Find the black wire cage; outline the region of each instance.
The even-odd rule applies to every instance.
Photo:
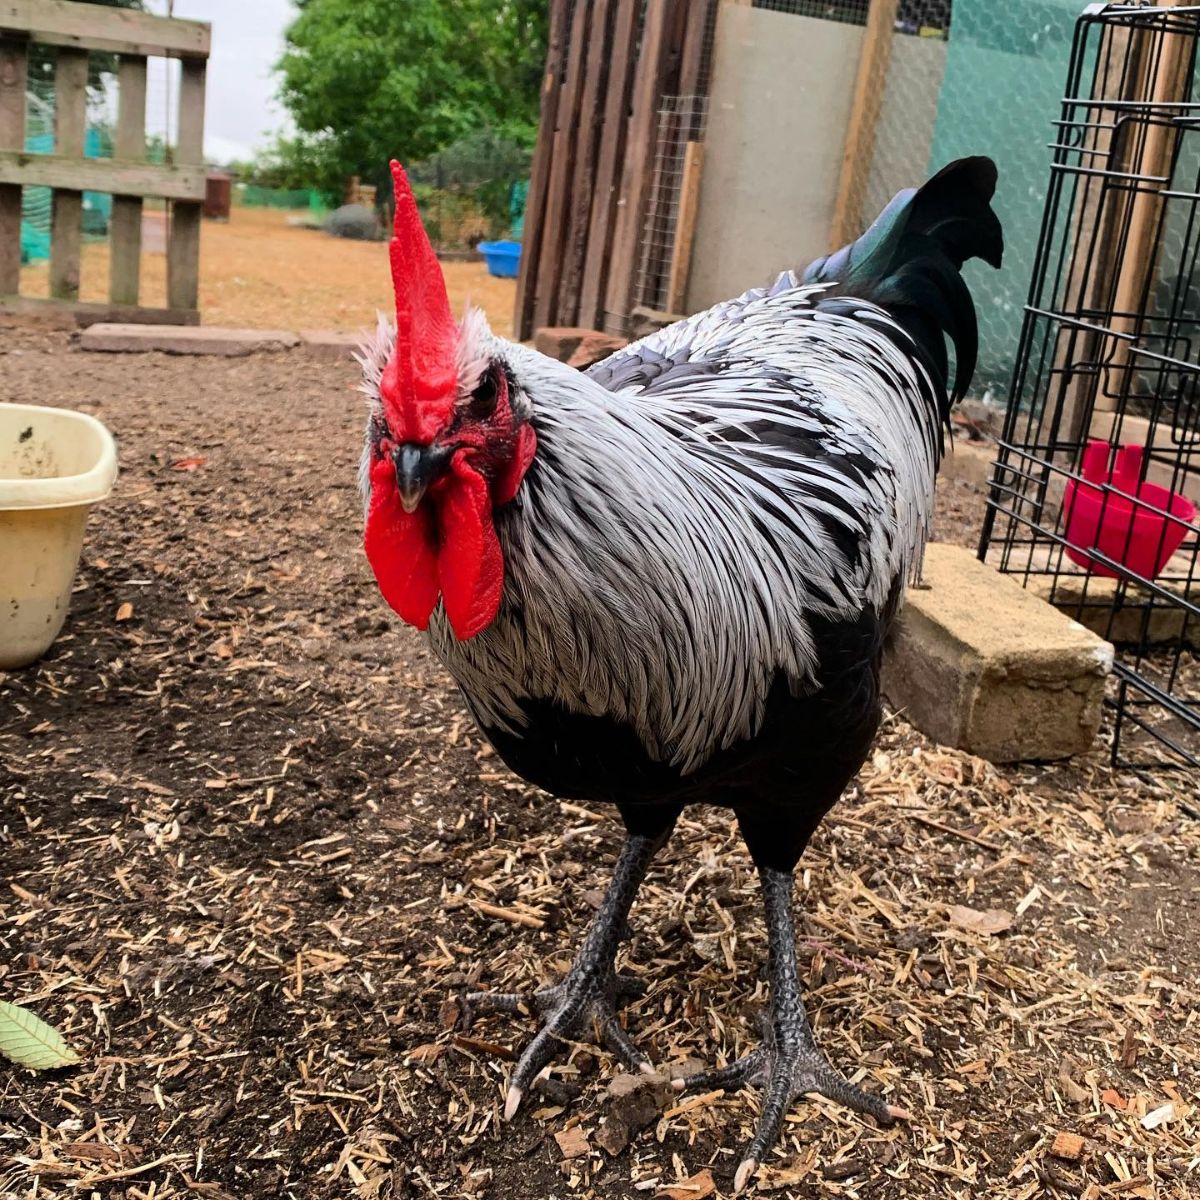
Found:
[[[1200,448],[1200,104],[1193,101],[1200,6],[1159,7],[1149,4],[1090,4],[1076,25],[1036,261],[978,553],[1117,646],[1111,689],[1113,763],[1139,768],[1200,768]]]

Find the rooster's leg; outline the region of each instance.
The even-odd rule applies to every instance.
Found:
[[[802,1094],[819,1094],[886,1124],[910,1117],[906,1111],[860,1089],[832,1068],[817,1045],[803,1006],[796,958],[792,908],[792,873],[760,867],[769,940],[768,970],[772,1001],[763,1045],[725,1068],[702,1072],[675,1083],[680,1090],[708,1090],[754,1084],[764,1089],[762,1109],[757,1131],[746,1149],[735,1176],[735,1191],[741,1190],[776,1141],[790,1104]]]
[[[566,977],[559,984],[538,990],[529,998],[519,994],[473,993],[466,997],[467,1011],[520,1012],[528,1001],[544,1017],[542,1027],[515,1065],[504,1109],[505,1119],[512,1118],[537,1074],[549,1063],[561,1043],[597,1036],[631,1068],[653,1075],[650,1059],[632,1043],[617,1017],[617,999],[643,991],[639,980],[615,972],[615,958],[620,942],[626,934],[628,913],[653,857],[666,839],[666,833],[654,838],[631,833],[623,845],[608,890]]]

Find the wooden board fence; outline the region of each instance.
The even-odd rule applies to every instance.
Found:
[[[44,308],[69,312],[80,325],[103,319],[198,324],[199,226],[204,195],[203,132],[206,64],[210,43],[209,25],[65,0],[0,0],[0,312],[30,313]],[[173,164],[155,164],[144,161],[147,57],[181,58],[179,120]],[[49,301],[19,296],[21,199],[23,185],[52,188]],[[79,303],[82,201],[83,191],[112,193],[109,304]],[[113,158],[84,158],[89,52],[93,51],[118,54],[118,116]],[[58,47],[55,83],[55,150],[51,155],[25,150],[25,101],[28,48],[36,42]],[[139,303],[142,206],[146,197],[168,201],[170,234],[167,250],[168,303],[165,309]]]
[[[699,93],[704,86],[703,55],[715,0],[551,0],[549,54],[543,86],[539,136],[533,164],[514,321],[517,337],[526,339],[544,325],[580,325],[627,333],[635,304],[635,282],[651,195],[660,115],[666,97]],[[672,277],[677,287],[686,273],[688,246],[679,238],[680,264],[672,263]]]

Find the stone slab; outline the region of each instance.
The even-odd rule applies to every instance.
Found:
[[[362,339],[360,334],[321,330],[300,330],[299,335],[303,349],[311,356],[322,361],[353,361],[353,356],[360,346]]]
[[[1129,582],[1122,593],[1117,580],[1105,577],[1064,574],[1055,579],[1048,575],[1030,576],[1029,590],[1044,599],[1103,638],[1120,645],[1173,645],[1182,635],[1192,648],[1200,650],[1200,620],[1193,617],[1181,606],[1176,607],[1135,584]],[[1196,606],[1200,606],[1200,578],[1191,583],[1168,580],[1157,581],[1164,590]]]
[[[232,356],[248,355],[255,352],[288,350],[300,345],[299,335],[288,331],[240,329],[207,326],[175,326],[101,323],[92,325],[80,334],[80,345],[85,350],[108,352],[145,352],[154,351],[177,354]]]
[[[885,696],[923,732],[941,742],[996,762],[1057,759],[1087,751],[1100,727],[1105,681],[1113,662],[1112,646],[961,547],[936,543],[927,548],[922,585],[911,588],[885,659],[883,681]]]

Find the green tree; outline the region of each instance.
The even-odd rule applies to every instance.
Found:
[[[273,153],[276,165],[310,169],[308,184],[336,194],[350,175],[386,186],[386,162],[394,156],[407,163],[424,159],[476,129],[490,128],[528,144],[534,139],[546,37],[546,4],[537,0],[297,0],[299,14],[287,32],[285,51],[280,61],[281,95],[297,126],[298,138],[278,143]]]

